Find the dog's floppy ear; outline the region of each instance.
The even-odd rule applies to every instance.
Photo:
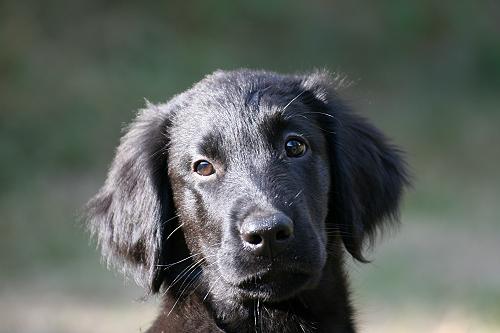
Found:
[[[104,258],[108,264],[131,276],[138,284],[153,291],[157,291],[159,286],[156,280],[160,273],[157,267],[163,260],[162,248],[164,243],[163,236],[174,223],[175,216],[170,187],[167,175],[167,154],[169,122],[173,108],[171,104],[155,106],[148,103],[147,107],[139,112],[134,122],[126,129],[126,133],[122,138],[104,185],[86,206],[86,217],[88,226],[92,234],[96,237]]]
[[[303,82],[304,87],[313,94],[316,100],[316,107],[322,108],[318,114],[326,134],[330,153],[330,167],[332,175],[331,195],[330,199],[328,223],[332,223],[338,229],[346,248],[354,258],[360,261],[366,261],[362,252],[366,241],[372,242],[377,232],[387,225],[397,223],[399,204],[403,189],[409,182],[405,163],[402,158],[400,151],[388,141],[382,133],[363,118],[355,114],[340,101],[335,92],[335,82],[327,73],[319,72],[306,77]],[[324,124],[328,124],[326,129]]]

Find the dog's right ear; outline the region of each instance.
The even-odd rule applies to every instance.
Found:
[[[172,102],[164,105],[156,106],[148,103],[147,107],[139,112],[134,122],[127,128],[126,133],[122,138],[104,185],[97,194],[86,205],[86,220],[92,235],[96,237],[106,262],[131,277],[140,285],[154,292],[158,291],[162,281],[157,281],[160,274],[159,265],[163,263],[164,235],[169,233],[176,223],[176,217],[173,205],[171,190],[167,174],[167,149],[169,142],[168,129],[175,106]]]

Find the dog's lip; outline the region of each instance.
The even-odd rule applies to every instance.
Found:
[[[280,278],[284,280],[285,276],[292,278],[302,277],[306,278],[310,276],[310,274],[298,271],[279,272],[279,274],[275,274],[276,273],[271,271],[267,272],[260,272],[246,277],[234,285],[241,289],[254,289],[259,286],[269,286],[280,283]]]
[[[268,269],[264,269],[246,276],[235,281],[225,281],[230,285],[242,291],[247,291],[251,292],[264,289],[272,290],[277,288],[281,289],[285,285],[291,281],[295,281],[296,282],[301,281],[305,283],[312,277],[311,272],[298,269],[288,269],[284,270]]]
[[[285,271],[269,270],[263,270],[240,279],[235,284],[227,281],[230,286],[235,289],[237,297],[243,300],[259,299],[270,302],[278,302],[289,298],[304,289],[310,282],[313,277],[310,272],[306,272],[299,270],[289,270]]]
[[[276,283],[287,279],[287,277],[312,277],[314,274],[313,269],[309,269],[308,265],[301,265],[297,263],[283,262],[275,260],[274,261],[255,271],[249,272],[245,275],[237,277],[232,275],[233,279],[227,279],[227,274],[221,274],[223,280],[234,287],[245,286],[251,283],[254,285]]]
[[[236,285],[248,282],[249,280],[254,282],[260,280],[274,278],[285,275],[307,274],[307,272],[294,267],[290,267],[278,269],[271,267],[267,267],[256,272],[251,273],[241,278],[235,283]]]

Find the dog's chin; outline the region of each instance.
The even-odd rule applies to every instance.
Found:
[[[292,298],[304,290],[312,288],[316,285],[319,278],[309,273],[299,271],[285,272],[264,271],[244,278],[235,283],[228,282],[229,287],[227,292],[230,293],[233,299],[239,302],[243,302],[255,300],[260,300],[264,302],[281,302]]]

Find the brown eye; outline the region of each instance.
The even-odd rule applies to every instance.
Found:
[[[285,150],[288,157],[299,157],[304,155],[307,149],[307,147],[305,143],[299,139],[295,138],[286,141],[285,146]]]
[[[208,176],[213,174],[214,172],[215,174],[215,169],[212,164],[207,161],[203,160],[199,161],[198,161],[195,163],[193,168],[195,172],[202,176]]]

